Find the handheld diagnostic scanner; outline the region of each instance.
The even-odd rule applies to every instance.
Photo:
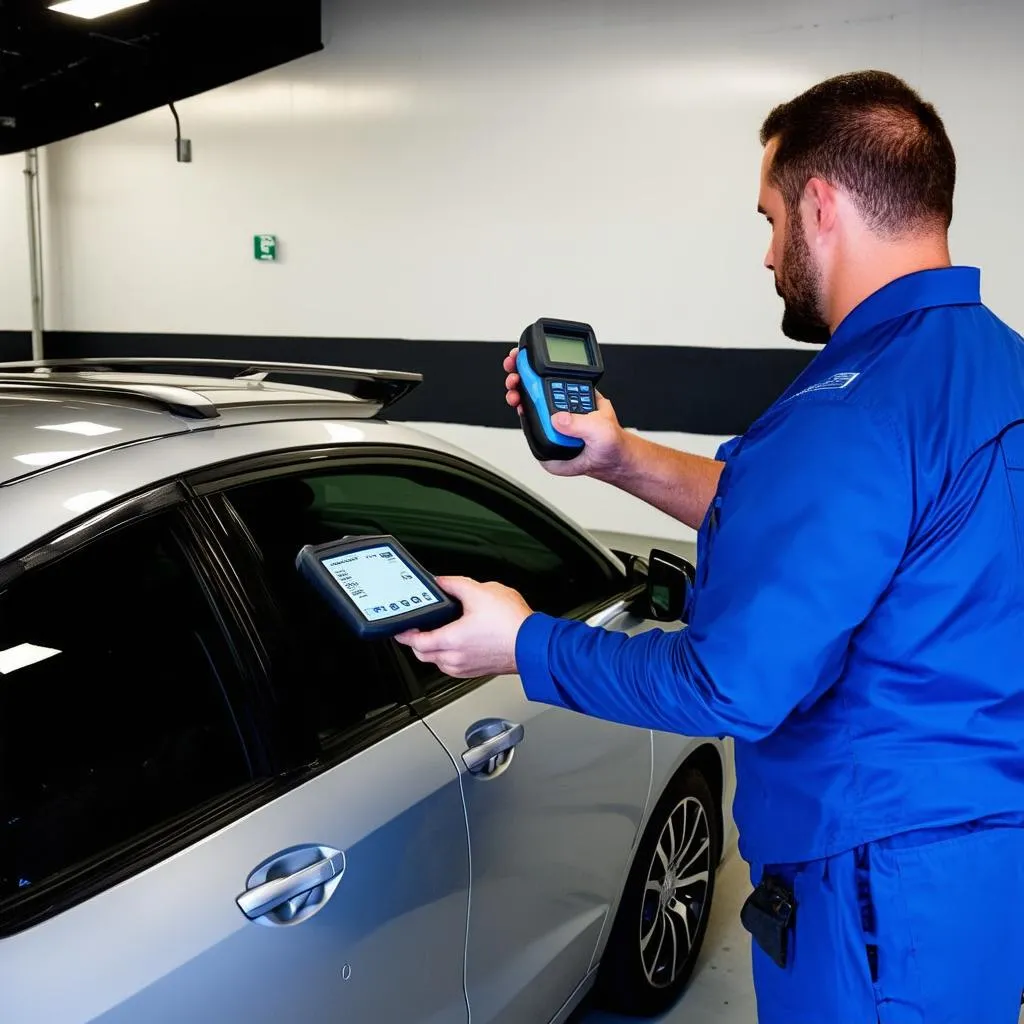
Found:
[[[296,559],[296,568],[352,631],[362,639],[372,640],[393,636],[408,629],[434,629],[461,616],[462,606],[441,589],[434,579],[393,536],[389,535],[350,536],[325,544],[303,546]]]
[[[582,440],[559,433],[551,423],[551,416],[558,411],[586,414],[596,410],[595,386],[604,372],[603,361],[593,328],[584,323],[542,317],[521,334],[515,368],[521,378],[522,426],[532,452],[539,460],[568,460],[578,455],[584,446]]]

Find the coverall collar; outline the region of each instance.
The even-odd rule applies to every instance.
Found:
[[[887,321],[930,308],[945,306],[981,304],[980,269],[966,266],[954,266],[911,273],[887,284],[864,300],[847,315],[832,336],[827,347],[833,348],[849,339],[865,334]]]

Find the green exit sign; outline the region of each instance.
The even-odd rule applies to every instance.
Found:
[[[257,260],[266,261],[277,261],[277,239],[275,235],[267,234],[259,234],[254,236],[254,256]]]

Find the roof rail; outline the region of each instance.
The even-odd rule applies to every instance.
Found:
[[[218,418],[219,413],[215,405],[201,394],[179,387],[151,384],[138,384],[98,383],[70,380],[55,380],[46,375],[40,375],[34,380],[31,375],[4,372],[7,364],[0,363],[0,384],[20,390],[36,390],[76,392],[83,391],[93,395],[139,398],[182,417],[196,419]]]
[[[186,367],[220,369],[236,368],[238,372],[232,375],[234,379],[261,381],[271,376],[287,378],[306,378],[314,383],[308,385],[342,392],[387,408],[409,393],[423,381],[423,375],[415,372],[358,368],[316,364],[212,358],[127,356],[40,360],[0,363],[0,374],[29,370],[94,371],[152,367]]]

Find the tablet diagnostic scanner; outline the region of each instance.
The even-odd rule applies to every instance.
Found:
[[[462,606],[442,590],[431,576],[392,535],[349,536],[335,542],[303,546],[296,559],[296,568],[309,581],[351,630],[364,639],[386,638],[410,629],[434,629],[461,616]]]

